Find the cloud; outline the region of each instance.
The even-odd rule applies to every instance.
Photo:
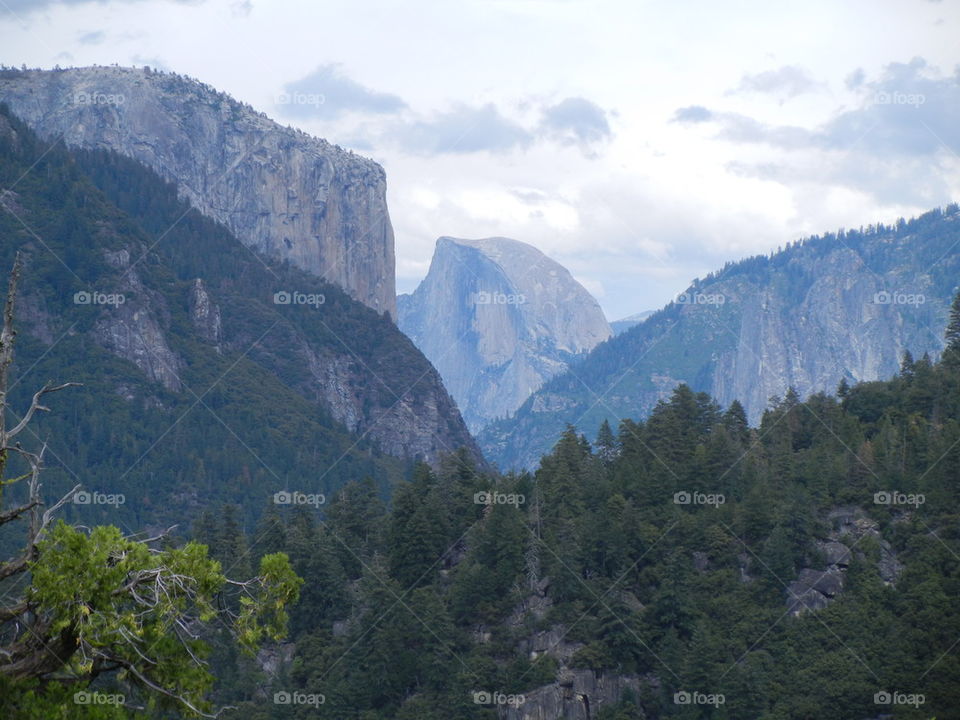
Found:
[[[714,118],[714,113],[707,108],[699,105],[695,105],[677,109],[675,112],[671,122],[696,124],[697,123],[708,122]]]
[[[908,156],[933,156],[946,147],[955,153],[960,152],[960,72],[952,76],[944,76],[920,57],[906,63],[890,63],[877,81],[864,83],[864,102],[860,108],[839,114],[814,134],[818,146],[830,149],[845,149],[855,145],[875,153]]]
[[[931,206],[954,200],[957,160],[960,153],[960,68],[950,77],[920,58],[904,63],[889,63],[877,78],[870,80],[859,70],[846,83],[860,94],[860,106],[838,111],[833,117],[814,128],[769,124],[739,113],[713,111],[695,106],[676,110],[674,121],[711,124],[716,130],[716,138],[740,144],[766,145],[776,151],[792,151],[759,161],[728,162],[727,169],[737,175],[775,181],[789,187],[805,184],[815,186],[831,185],[861,193],[887,206]]]
[[[398,95],[375,91],[360,84],[344,74],[339,64],[322,65],[304,78],[285,84],[283,93],[275,100],[282,115],[303,118],[334,118],[349,112],[372,114],[388,114],[400,112],[408,106]]]
[[[0,10],[6,10],[16,14],[26,14],[46,8],[59,5],[72,6],[97,3],[103,5],[111,2],[126,3],[141,2],[145,0],[4,0],[0,5]],[[176,3],[186,5],[201,5],[208,0],[168,0]],[[3,13],[0,13],[1,18]]]
[[[771,125],[739,113],[712,111],[699,105],[681,108],[674,113],[674,121],[690,123],[714,122],[719,128],[718,137],[738,143],[761,143],[788,150],[806,148],[906,156],[932,156],[946,148],[955,153],[960,152],[960,69],[952,76],[944,76],[920,57],[906,63],[889,63],[876,81],[860,80],[861,106],[855,109],[842,111],[817,128],[809,129],[795,126]]]
[[[551,136],[566,144],[576,143],[586,145],[610,139],[613,133],[607,120],[607,114],[601,107],[583,97],[569,97],[554,105],[544,109],[541,127],[544,134]]]
[[[82,34],[78,39],[79,43],[83,45],[94,45],[102,43],[105,37],[105,33],[102,31],[92,31]]]
[[[554,104],[531,103],[524,107],[539,116],[539,120],[522,123],[505,116],[493,102],[478,106],[460,103],[449,110],[429,117],[398,121],[387,133],[394,142],[406,151],[419,155],[459,154],[479,152],[503,153],[515,150],[525,150],[535,143],[545,141],[578,146],[588,158],[596,158],[591,146],[613,138],[613,132],[607,119],[608,113],[592,101],[579,97],[568,97]]]
[[[858,68],[851,72],[845,79],[845,85],[848,90],[853,91],[861,87],[865,81],[866,77],[865,71],[861,68]]]
[[[406,150],[415,154],[430,155],[445,153],[466,153],[484,151],[499,153],[528,146],[534,139],[534,135],[525,128],[503,116],[494,104],[488,104],[477,107],[460,104],[449,111],[435,116],[428,120],[421,120],[397,126],[392,133],[395,140]]]
[[[783,66],[775,70],[770,70],[755,74],[745,74],[737,87],[726,94],[754,93],[771,95],[780,98],[781,102],[806,93],[814,91],[819,85],[804,69],[798,66]]]

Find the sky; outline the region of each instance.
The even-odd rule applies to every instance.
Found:
[[[195,77],[286,123],[378,160],[387,172],[389,207],[396,237],[398,292],[411,292],[426,273],[437,237],[511,237],[534,245],[565,266],[597,298],[610,320],[662,306],[698,278],[732,260],[770,251],[806,235],[909,217],[960,198],[960,0],[805,0],[662,0],[405,0],[398,2],[352,0],[0,0],[0,63],[17,66],[148,65]]]

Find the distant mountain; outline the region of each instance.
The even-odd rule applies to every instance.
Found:
[[[395,277],[393,235],[385,198],[385,173],[377,163],[270,120],[266,116],[203,83],[176,74],[122,67],[90,67],[52,71],[3,69],[0,73],[0,98],[44,139],[63,138],[70,146],[111,149],[142,162],[176,185],[179,195],[203,213],[227,226],[244,244],[277,259],[285,260],[343,288],[353,297],[378,311],[395,314]]]
[[[246,518],[256,515],[282,490],[328,495],[350,480],[375,479],[383,492],[409,472],[408,461],[418,457],[431,461],[462,448],[477,461],[480,454],[434,368],[390,320],[313,275],[245,248],[225,227],[205,217],[178,198],[176,188],[139,163],[112,152],[69,150],[43,141],[0,104],[0,187],[7,188],[0,196],[0,272],[5,275],[19,249],[25,264],[17,306],[16,382],[9,413],[28,407],[30,394],[46,381],[84,383],[56,395],[37,427],[38,436],[50,441],[45,478],[51,493],[80,481],[89,491],[125,495],[123,506],[71,508],[89,524],[108,522],[139,529],[146,523],[187,523],[197,510],[229,503],[240,505]]]
[[[568,362],[610,337],[611,331],[596,300],[563,267],[528,244],[505,238],[470,240],[442,237],[438,241],[428,274],[412,295],[401,295],[398,302],[399,326],[435,365],[471,429],[478,430],[490,420],[509,416],[547,379],[566,369]]]
[[[610,325],[614,335],[618,335],[635,326],[643,322],[657,311],[652,310],[649,310],[634,314],[616,321],[612,321]]]
[[[738,398],[754,423],[774,396],[783,396],[791,386],[802,396],[835,388],[843,378],[851,382],[887,378],[897,373],[904,352],[939,354],[949,303],[960,277],[960,212],[956,203],[907,222],[811,237],[770,256],[759,256],[729,265],[691,286],[686,293],[642,323],[594,349],[586,358],[550,381],[524,403],[513,418],[490,424],[478,438],[487,458],[505,467],[531,467],[550,449],[569,422],[592,437],[604,419],[614,424],[625,417],[644,417],[682,381],[726,404]]]

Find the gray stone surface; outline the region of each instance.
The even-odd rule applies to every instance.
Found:
[[[610,337],[611,331],[596,300],[573,278],[567,270],[528,244],[505,238],[466,240],[443,237],[438,240],[428,275],[412,295],[399,296],[399,326],[435,365],[472,431],[477,431],[489,420],[510,415],[549,378],[566,369],[570,360]]]
[[[56,71],[6,71],[0,78],[0,99],[44,138],[63,138],[68,144],[86,148],[107,148],[136,159],[177,184],[179,194],[200,211],[225,224],[245,244],[274,257],[286,260],[343,287],[356,299],[396,318],[393,233],[386,205],[384,170],[376,163],[274,121],[202,83],[172,74],[117,67],[89,67]]]
[[[616,704],[628,688],[638,695],[643,681],[638,677],[613,674],[598,675],[589,670],[575,670],[565,669],[560,672],[557,682],[523,694],[525,702],[515,706],[503,705],[498,708],[498,717],[503,720],[593,720],[602,708]]]

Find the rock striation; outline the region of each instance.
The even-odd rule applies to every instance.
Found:
[[[471,240],[442,237],[437,241],[429,272],[415,292],[398,298],[399,326],[435,365],[469,426],[475,432],[492,419],[509,416],[549,378],[565,370],[571,361],[610,337],[611,331],[596,300],[564,268],[530,245],[504,237]]]
[[[176,74],[122,67],[86,67],[62,70],[3,70],[0,74],[0,99],[44,139],[62,139],[72,147],[110,149],[143,163],[177,186],[179,195],[203,213],[227,226],[244,245],[299,267],[343,288],[353,297],[379,312],[396,317],[394,239],[385,197],[386,177],[381,165],[277,122],[205,84]]]

